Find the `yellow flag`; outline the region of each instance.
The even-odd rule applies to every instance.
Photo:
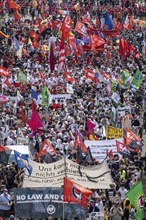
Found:
[[[28,45],[31,45],[32,43],[31,39],[29,37],[28,41]]]
[[[107,131],[107,138],[112,138],[116,139],[124,137],[123,136],[123,129],[122,128],[118,128],[110,126],[108,126]]]

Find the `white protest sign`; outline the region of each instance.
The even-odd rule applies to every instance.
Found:
[[[70,179],[83,186],[84,187],[91,189],[106,189],[110,188],[110,184],[112,184],[112,181],[110,171],[106,162],[103,163],[103,164],[92,167],[84,167],[70,160],[66,159],[62,159],[58,161],[50,164],[43,164],[35,162],[31,160],[29,162],[32,167],[32,173],[30,177],[28,175],[27,171],[26,171],[24,176],[23,187],[59,187],[63,186],[64,182],[64,178],[65,176]]]
[[[90,149],[93,159],[94,157],[97,161],[101,162],[106,158],[107,154],[110,150],[112,150],[114,154],[115,154],[115,153],[119,155],[117,152],[116,139],[111,139],[113,140],[107,140],[95,141],[85,140],[85,142],[84,142],[87,148],[90,147]],[[124,142],[124,139],[122,138],[118,139],[117,140],[118,141],[122,143]]]
[[[53,94],[52,96],[52,100],[56,101],[54,102],[56,103],[65,104],[67,99],[71,99],[71,94]]]
[[[130,106],[127,106],[123,107],[118,107],[117,112],[118,110],[118,116],[119,118],[125,115],[126,110],[127,111],[131,113],[131,107]]]

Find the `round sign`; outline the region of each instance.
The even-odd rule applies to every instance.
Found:
[[[53,205],[49,205],[47,208],[47,213],[51,215],[55,213],[56,209]]]

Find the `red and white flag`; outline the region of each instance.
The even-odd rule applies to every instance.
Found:
[[[69,35],[69,33],[71,30],[73,22],[71,18],[67,15],[66,15],[62,24],[61,30],[62,30],[64,34],[64,38],[67,38]]]
[[[73,78],[68,72],[65,73],[66,81],[69,82],[75,82],[74,76]]]
[[[64,201],[68,202],[72,202],[75,203],[80,204],[85,208],[87,208],[87,203],[88,205],[89,197],[94,193],[91,190],[87,189],[71,180],[65,177],[64,180]]]
[[[4,67],[0,66],[0,75],[3,76],[7,76],[5,77],[10,76],[10,72],[9,68]]]
[[[128,145],[133,141],[135,140],[142,141],[140,137],[133,133],[131,130],[127,129],[126,128],[126,133],[125,144]]]
[[[54,160],[56,157],[56,151],[55,150],[49,141],[50,140],[45,139],[40,150],[38,154],[38,158],[39,158],[47,154],[48,152]]]
[[[75,29],[75,31],[83,35],[88,36],[87,31],[87,29],[83,23],[79,21],[77,21]]]
[[[65,45],[64,38],[64,34],[62,31],[62,37],[60,45],[59,59],[58,64],[58,73],[60,73],[62,69],[64,64],[65,64]]]
[[[86,69],[86,78],[88,78],[93,81],[95,81],[95,72],[94,71],[90,69]]]
[[[11,85],[8,78],[7,78],[4,83],[7,87],[10,87]]]

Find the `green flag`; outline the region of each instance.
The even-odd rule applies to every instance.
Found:
[[[46,86],[43,86],[42,91],[42,102],[46,107],[50,106],[48,105],[51,104],[52,100],[52,96],[51,96],[50,92]]]
[[[135,208],[136,210],[136,220],[143,220],[144,216],[144,195],[142,183],[141,181],[137,183],[134,187],[130,189],[126,195],[126,196],[130,201]]]
[[[124,70],[123,69],[122,74],[120,82],[120,85],[123,87],[125,87],[127,81],[130,76],[130,73],[128,71]]]
[[[27,76],[20,70],[19,69],[18,76],[18,81],[19,81],[23,84],[28,84]]]
[[[116,90],[117,83],[114,79],[114,81],[112,81],[111,86],[112,92],[115,92]]]
[[[143,78],[143,76],[140,70],[137,70],[135,74],[134,75],[131,86],[136,89],[140,89],[139,88],[141,85]]]

